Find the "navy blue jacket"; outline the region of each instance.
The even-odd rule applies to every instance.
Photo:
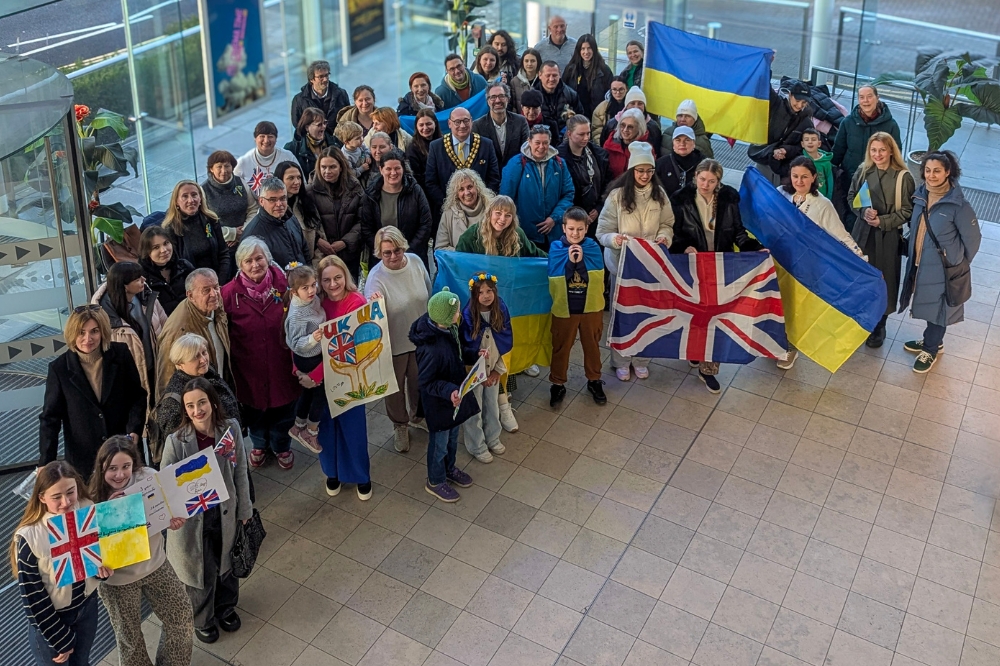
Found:
[[[416,347],[415,353],[418,366],[418,379],[421,401],[428,428],[432,432],[447,431],[481,411],[473,393],[466,394],[461,403],[457,418],[453,418],[454,407],[451,401],[451,394],[459,389],[468,373],[460,353],[459,344],[451,331],[441,329],[431,321],[426,313],[412,324],[408,338]]]

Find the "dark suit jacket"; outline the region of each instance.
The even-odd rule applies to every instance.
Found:
[[[97,451],[108,437],[119,434],[143,433],[147,401],[134,360],[127,345],[113,341],[103,356],[102,396],[95,395],[76,353],[68,350],[49,365],[39,431],[40,466],[57,459],[59,433],[62,429],[65,443],[65,458],[85,479],[89,478],[95,462]]]
[[[494,145],[500,171],[507,164],[512,157],[519,155],[523,144],[528,140],[528,125],[524,116],[508,112],[507,117],[507,123],[506,139],[502,154],[499,150],[495,129],[489,113],[478,119],[473,124],[473,132],[480,134],[484,138],[488,138]]]
[[[456,164],[448,157],[443,141],[451,141],[451,134],[445,134],[442,138],[432,141],[429,147],[425,176],[427,198],[439,211],[445,198],[449,180],[457,169]],[[494,192],[499,191],[501,177],[496,152],[492,142],[487,138],[481,136],[480,145],[470,168],[479,173],[485,185]],[[475,135],[473,133],[470,137],[470,149]]]

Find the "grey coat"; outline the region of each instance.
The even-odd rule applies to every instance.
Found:
[[[220,574],[231,569],[231,551],[235,540],[237,520],[244,521],[251,518],[253,509],[250,498],[246,453],[239,423],[234,419],[228,419],[215,430],[217,439],[225,433],[226,428],[231,427],[236,439],[236,468],[227,460],[216,456],[230,498],[221,504],[222,542],[222,556],[219,570]],[[181,528],[170,533],[166,541],[167,557],[180,580],[187,586],[203,589],[204,554],[202,533],[203,513],[186,520]],[[179,461],[199,451],[193,425],[187,424],[169,436],[165,444],[161,465],[165,466]]]
[[[907,271],[900,297],[900,313],[909,305],[912,317],[944,326],[960,323],[964,318],[964,305],[953,307],[948,306],[945,299],[945,274],[941,257],[937,252],[929,234],[925,234],[919,267],[912,265],[915,258],[915,241],[918,234],[918,225],[926,207],[927,195],[926,186],[922,184],[915,191]],[[952,266],[964,257],[971,263],[981,244],[981,231],[975,212],[965,198],[959,185],[955,185],[927,212],[930,226]]]

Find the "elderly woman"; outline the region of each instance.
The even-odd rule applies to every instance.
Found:
[[[224,237],[231,248],[240,240],[243,226],[255,216],[259,207],[253,194],[240,177],[234,175],[233,170],[237,163],[235,156],[224,150],[218,150],[209,155],[207,162],[207,176],[202,185],[207,207],[218,216],[223,232]]]
[[[292,139],[283,147],[295,156],[305,173],[305,177],[309,177],[313,173],[319,155],[328,145],[332,145],[332,135],[327,133],[327,120],[324,112],[316,108],[311,107],[303,110]]]
[[[177,307],[186,297],[185,282],[188,275],[194,270],[194,266],[175,252],[169,233],[160,226],[151,226],[144,229],[140,237],[139,258],[147,284],[157,296],[157,300],[163,308],[168,317]]]
[[[895,140],[887,132],[876,132],[868,141],[867,156],[853,177],[847,197],[857,217],[852,230],[852,236],[866,255],[870,263],[882,272],[887,292],[887,306],[881,320],[865,342],[869,348],[881,348],[886,336],[887,316],[896,311],[902,264],[900,245],[903,241],[902,226],[911,220],[915,185]],[[855,196],[867,183],[871,206],[854,206]]]
[[[673,239],[674,215],[669,201],[655,173],[655,164],[652,145],[642,142],[632,142],[629,147],[629,160],[626,171],[609,185],[610,191],[599,217],[596,235],[597,239],[605,248],[604,254],[605,264],[611,279],[610,294],[616,294],[615,285],[621,249],[629,238],[642,238],[669,247]],[[648,375],[648,359],[625,356],[612,349],[612,364],[620,381],[630,381],[630,366],[634,368],[637,379],[646,379]],[[627,116],[622,118],[623,124],[635,116]]]
[[[624,106],[623,110],[613,117],[609,113],[602,132],[601,144],[607,141],[609,137],[614,136],[618,124],[624,111],[635,108],[642,112],[646,125],[646,129],[649,133],[647,142],[654,147],[654,155],[661,145],[662,139],[662,132],[658,117],[649,114],[646,109],[646,97],[643,91],[637,86],[633,86],[627,91],[623,101]]]
[[[349,106],[340,110],[337,115],[337,123],[347,120],[360,124],[365,135],[373,128],[373,121],[371,114],[375,109],[375,94],[373,88],[367,85],[359,85],[353,92],[353,106]]]
[[[614,179],[620,177],[629,167],[630,155],[629,146],[634,142],[650,143],[650,137],[645,116],[638,108],[631,108],[622,112],[613,135],[609,136],[603,147],[608,154],[609,162],[609,178]],[[656,157],[654,148],[653,153],[654,162]]]
[[[360,259],[362,246],[358,213],[362,191],[360,184],[354,176],[343,153],[339,149],[330,147],[321,154],[316,172],[306,189],[316,207],[320,219],[321,231],[317,233],[315,250],[313,256],[313,265],[317,266],[323,257],[333,255],[340,256],[348,266],[353,277],[357,278],[360,271]]]
[[[370,148],[371,137],[376,133],[385,133],[389,138],[391,145],[404,152],[412,140],[412,136],[400,126],[399,117],[395,111],[389,107],[379,107],[372,113],[373,125],[373,132],[368,135],[365,139],[365,145]]]
[[[127,344],[113,342],[109,318],[100,305],[86,305],[75,308],[67,320],[64,330],[64,339],[69,350],[49,364],[39,428],[39,467],[57,459],[60,431],[63,436],[66,460],[84,477],[90,477],[99,448],[108,437],[118,434],[129,435],[137,446],[144,427],[147,405],[147,395]]]
[[[416,113],[415,126],[415,133],[405,153],[405,158],[416,181],[422,188],[426,188],[426,168],[428,157],[429,146],[431,142],[442,137],[439,123],[434,112],[427,109],[422,109]]]
[[[432,86],[429,76],[423,72],[416,72],[409,77],[409,92],[399,99],[396,112],[398,116],[413,116],[423,109],[427,109],[432,112],[444,110],[444,103],[442,99],[431,91]]]
[[[210,268],[219,276],[220,282],[227,282],[233,275],[232,262],[229,249],[217,215],[208,208],[202,189],[194,180],[182,180],[174,187],[162,226],[169,234],[175,252],[181,257],[188,260],[195,268]]]
[[[236,610],[239,594],[239,581],[232,573],[231,553],[235,542],[237,522],[247,523],[253,515],[244,443],[238,421],[224,418],[218,394],[205,378],[196,378],[185,385],[181,398],[185,408],[181,428],[167,438],[163,456],[163,465],[173,464],[207,449],[222,477],[229,499],[191,517],[166,540],[167,558],[186,588],[192,605],[195,635],[201,642],[212,643],[219,639],[219,629],[233,633],[241,628],[241,620]],[[215,447],[228,432],[235,440],[235,463],[214,452]]]
[[[295,376],[291,355],[285,343],[283,295],[288,289],[284,273],[274,264],[267,244],[256,237],[246,237],[236,251],[238,271],[236,278],[222,288],[223,306],[229,318],[230,353],[237,397],[252,440],[250,463],[253,467],[263,466],[268,448],[274,454],[281,469],[290,469],[294,462],[288,431],[294,423],[294,407],[301,390]]]
[[[410,328],[419,317],[427,312],[427,302],[431,295],[431,281],[425,266],[416,255],[407,253],[409,243],[397,227],[389,226],[377,230],[374,240],[375,255],[382,261],[372,268],[365,283],[364,296],[370,300],[377,294],[384,295],[393,355],[392,359],[394,372],[399,391],[385,398],[386,413],[394,425],[394,447],[399,452],[407,452],[410,446],[408,426],[412,425],[426,430],[423,419],[417,416],[419,396],[418,375],[414,344],[409,339]]]
[[[187,383],[196,378],[203,377],[211,384],[218,394],[222,410],[226,418],[240,420],[239,404],[230,387],[210,364],[210,358],[207,339],[195,333],[186,333],[173,342],[169,351],[169,360],[175,366],[175,371],[162,392],[153,414],[153,421],[149,433],[149,444],[152,461],[159,465],[166,438],[180,427],[185,409],[180,395]]]
[[[460,169],[455,172],[449,180],[447,194],[442,207],[443,211],[434,246],[434,250],[454,250],[462,234],[471,227],[478,227],[484,216],[486,207],[496,195],[486,187],[478,173],[471,169]]]
[[[302,170],[299,165],[291,162],[282,162],[275,170],[275,177],[279,178],[285,186],[288,199],[286,211],[283,218],[286,222],[293,217],[298,222],[305,244],[309,251],[308,259],[314,263],[318,261],[317,254],[317,245],[320,240],[326,240],[318,209],[312,196],[307,190],[306,183]]]
[[[266,243],[275,262],[283,268],[295,263],[304,264],[312,260],[312,252],[307,243],[298,220],[289,211],[289,196],[284,182],[276,177],[267,177],[261,184],[259,195],[260,210],[253,220],[245,226],[243,243],[250,237],[260,238]],[[297,185],[301,188],[301,179]]]
[[[967,271],[959,280],[954,294],[949,294],[950,277],[945,268],[961,265],[963,261],[971,264],[981,244],[982,234],[975,212],[964,196],[958,181],[961,173],[956,156],[950,151],[936,151],[925,154],[921,166],[922,183],[915,192],[908,252],[909,261],[900,299],[900,313],[909,306],[912,317],[927,322],[922,340],[904,342],[904,350],[917,355],[913,367],[914,373],[925,374],[932,368],[944,346],[943,341],[947,326],[964,321],[964,303],[971,291],[971,274]]]

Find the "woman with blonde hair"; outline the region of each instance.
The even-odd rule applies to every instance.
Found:
[[[913,210],[913,197],[916,187],[894,138],[889,133],[880,131],[873,134],[868,141],[864,161],[852,177],[848,198],[857,217],[851,234],[872,265],[882,272],[887,292],[887,304],[881,320],[865,342],[869,348],[881,348],[886,336],[886,323],[888,315],[897,310],[902,264],[906,240],[903,234],[903,225],[909,221]],[[863,205],[858,194],[867,185],[869,205]]]
[[[455,250],[458,240],[468,228],[479,225],[484,216],[486,208],[496,195],[486,186],[477,172],[471,169],[459,169],[449,179],[446,196],[442,208],[442,214],[434,246],[436,250]]]
[[[372,132],[365,136],[364,143],[369,149],[372,136],[377,132],[382,132],[389,136],[392,145],[405,153],[413,137],[406,130],[402,129],[397,112],[390,107],[379,107],[372,112],[371,116],[373,123]]]
[[[174,186],[162,226],[168,233],[176,255],[188,261],[196,268],[210,268],[215,271],[221,284],[228,282],[233,276],[233,268],[229,248],[217,215],[209,209],[204,192],[199,184],[192,180],[181,180]]]
[[[547,257],[546,253],[529,240],[520,226],[518,221],[516,205],[510,197],[499,194],[486,207],[481,220],[477,226],[470,227],[461,235],[455,248],[459,252],[512,257]]]

